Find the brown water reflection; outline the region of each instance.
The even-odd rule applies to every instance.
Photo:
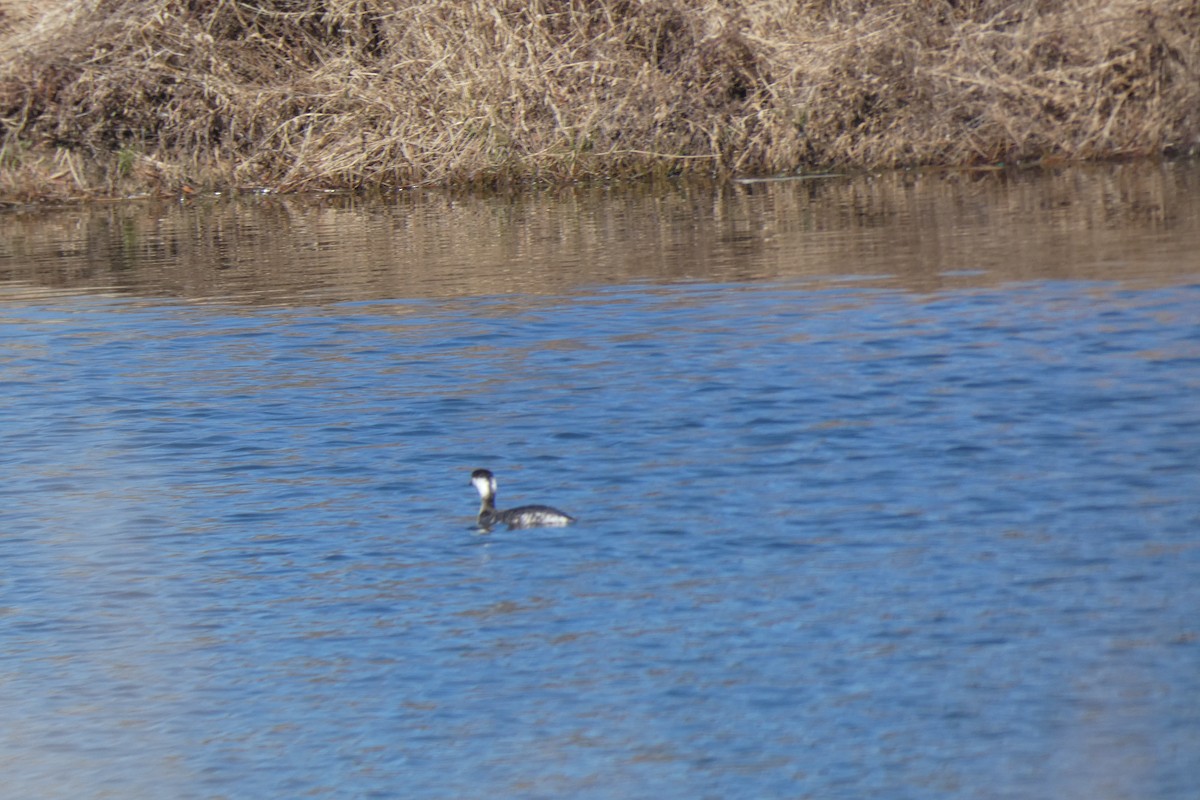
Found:
[[[0,219],[0,294],[95,292],[278,303],[522,293],[559,295],[585,286],[690,280],[732,282],[801,278],[843,280],[848,276],[917,291],[1033,279],[1110,279],[1170,282],[1197,271],[1200,249],[1200,165],[1135,163],[1031,172],[941,171],[740,183],[721,187],[694,185],[577,188],[488,197],[419,193],[379,200],[340,196],[303,196],[108,203],[61,209],[9,210]]]

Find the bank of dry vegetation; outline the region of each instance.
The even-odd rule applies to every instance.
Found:
[[[0,0],[0,193],[10,197],[221,188],[384,188],[436,183],[488,184],[678,173],[783,173],[812,168],[964,164],[1194,153],[1200,144],[1200,0],[458,0],[63,0],[36,7],[27,0]]]

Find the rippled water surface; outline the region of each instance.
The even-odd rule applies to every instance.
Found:
[[[0,216],[0,768],[8,796],[50,798],[1193,798],[1200,776],[1200,176],[1194,167],[1124,167],[1040,175],[907,176],[466,199],[427,196],[376,204],[335,198],[128,204]],[[573,528],[479,534],[469,472],[484,465],[498,473],[501,503],[550,502],[581,518]]]

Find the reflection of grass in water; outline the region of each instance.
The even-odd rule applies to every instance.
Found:
[[[44,12],[7,0],[0,26],[0,111],[9,138],[89,153],[89,167],[41,190],[49,195],[87,191],[170,190],[196,182],[216,187],[347,188],[450,182],[493,185],[524,181],[685,173],[782,172],[823,164],[989,163],[1047,157],[1087,158],[1193,150],[1200,130],[1200,19],[1191,0],[1069,0],[1059,5],[990,0],[968,3],[911,3],[906,0],[827,2],[601,2],[365,4],[352,0],[294,3],[207,3],[198,11],[177,0],[130,0],[99,5],[65,0]],[[10,195],[38,191],[7,174],[0,191]]]
[[[350,195],[159,200],[21,212],[4,219],[8,251],[0,254],[0,279],[64,289],[122,286],[131,291],[195,298],[236,297],[259,303],[309,292],[309,299],[561,294],[577,287],[684,280],[750,282],[801,277],[844,289],[888,285],[926,292],[1048,278],[1167,280],[1194,271],[1189,254],[1200,246],[1200,172],[1189,166],[1139,162],[1023,173],[983,171],[912,171],[810,181],[776,181],[721,187],[684,181],[616,188],[596,185],[497,195],[438,192],[404,193],[386,203]]]

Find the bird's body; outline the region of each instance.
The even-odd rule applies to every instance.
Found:
[[[477,469],[472,473],[471,482],[480,494],[481,505],[477,520],[480,528],[488,530],[497,525],[506,525],[510,529],[522,529],[534,527],[562,527],[575,522],[575,518],[555,508],[544,505],[527,505],[505,510],[498,510],[495,505],[496,490],[497,484],[494,475],[487,469]]]

